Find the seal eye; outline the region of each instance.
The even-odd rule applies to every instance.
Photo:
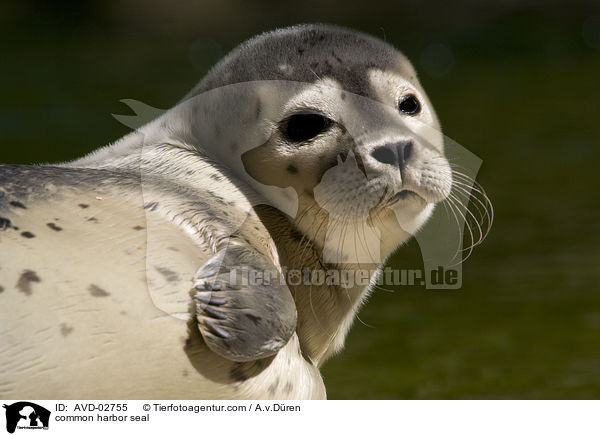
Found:
[[[419,113],[421,109],[420,103],[414,94],[410,94],[403,97],[399,103],[399,110],[403,113],[410,115],[414,115]]]
[[[290,116],[285,127],[285,134],[288,139],[293,142],[300,142],[309,140],[329,129],[332,124],[331,120],[320,114],[316,113],[300,113]]]

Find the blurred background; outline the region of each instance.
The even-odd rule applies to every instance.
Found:
[[[598,187],[600,156],[600,3],[596,1],[509,0],[429,1],[371,1],[364,4],[341,1],[307,0],[301,2],[222,0],[215,2],[178,0],[68,1],[2,1],[0,16],[3,37],[0,42],[0,163],[54,162],[78,157],[129,132],[110,115],[131,113],[119,99],[132,98],[163,109],[174,105],[217,60],[242,41],[262,31],[302,22],[327,22],[359,29],[385,39],[406,53],[415,66],[441,120],[444,133],[484,160],[478,177],[495,206],[496,219],[488,238],[463,265],[463,288],[456,291],[429,291],[420,286],[396,288],[394,292],[375,291],[352,330],[343,353],[327,362],[322,370],[330,399],[600,398],[600,197]],[[420,268],[419,246],[410,242],[390,262],[399,268]]]

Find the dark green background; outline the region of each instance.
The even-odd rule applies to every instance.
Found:
[[[222,0],[217,2],[161,1],[83,2],[5,1],[0,8],[1,44],[0,161],[18,163],[49,162],[73,158],[118,138],[129,130],[109,115],[130,113],[119,99],[132,98],[163,109],[175,104],[224,53],[257,32],[300,22],[328,22],[356,28],[387,39],[412,59],[448,135],[483,159],[479,179],[496,207],[496,221],[487,240],[464,265],[463,288],[458,291],[428,291],[419,287],[397,289],[394,293],[376,291],[359,316],[368,326],[358,321],[348,337],[346,349],[322,368],[330,398],[595,398],[600,395],[600,250],[598,181],[600,158],[600,9],[597,2],[507,1],[433,2],[367,2],[361,5],[342,2],[305,1],[301,2]],[[392,260],[397,265],[420,268],[418,246],[412,242]],[[443,56],[427,55],[440,46]]]

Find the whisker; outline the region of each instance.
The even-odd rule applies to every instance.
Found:
[[[462,226],[460,225],[460,221],[456,213],[455,208],[456,206],[449,197],[445,201],[449,209],[452,213],[456,223],[459,234],[459,238],[458,238],[456,250],[454,256],[449,260],[451,261],[457,258],[461,251],[462,242],[464,235]]]
[[[488,235],[493,223],[494,217],[494,210],[493,205],[482,186],[474,179],[461,173],[453,172],[453,175],[457,176],[458,180],[454,179],[453,187],[462,192],[465,197],[469,197],[465,201],[469,199],[474,199],[482,208],[488,221],[486,224],[486,230],[481,241],[483,241]],[[474,191],[481,196],[481,197],[472,193]],[[485,222],[481,222],[482,226]],[[475,206],[479,210],[476,204]]]
[[[477,227],[479,234],[477,242],[472,238],[470,247],[472,252],[472,248],[479,244],[483,239],[483,231],[479,222],[471,210],[467,207],[465,207],[465,223],[471,230],[471,224],[468,219],[468,215],[469,216],[473,217],[474,222]],[[457,199],[453,196],[454,201],[461,201]],[[465,251],[465,249],[462,250]],[[471,234],[472,236],[472,231]]]

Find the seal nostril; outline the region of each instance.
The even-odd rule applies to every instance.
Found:
[[[402,160],[405,162],[409,159],[412,153],[413,148],[413,144],[412,141],[407,141],[409,142],[399,144],[399,149],[398,151],[400,156],[402,156]]]
[[[404,167],[412,152],[413,145],[412,141],[401,141],[394,144],[397,153],[399,157],[399,167]]]
[[[376,149],[372,152],[371,156],[378,161],[385,164],[396,165],[397,163],[397,156],[395,152],[388,147],[384,146]]]

